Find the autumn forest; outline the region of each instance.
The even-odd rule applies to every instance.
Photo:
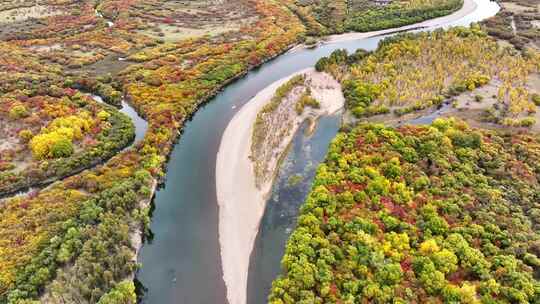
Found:
[[[317,169],[285,242],[278,251],[282,263],[271,266],[280,272],[267,287],[267,303],[540,303],[540,5],[534,0],[499,0],[494,14],[453,27],[446,26],[475,14],[492,1],[486,0],[46,0],[38,1],[0,0],[0,304],[52,303],[205,303],[178,295],[185,283],[183,273],[156,252],[153,257],[168,272],[154,275],[155,283],[146,282],[141,252],[168,233],[189,233],[171,225],[159,230],[157,215],[166,192],[178,187],[168,179],[173,172],[196,176],[203,172],[192,161],[177,160],[176,149],[194,142],[184,142],[186,127],[203,109],[215,114],[207,120],[223,121],[220,128],[201,128],[195,132],[216,134],[205,149],[204,167],[219,175],[219,154],[228,144],[225,129],[249,112],[254,121],[244,121],[247,137],[236,136],[249,155],[227,155],[227,162],[239,165],[247,161],[251,176],[234,178],[237,186],[228,190],[236,207],[255,202],[246,201],[243,179],[252,184],[264,207],[269,195],[260,188],[276,179],[290,146],[291,131],[306,121],[313,133],[323,115],[339,115],[340,127]],[[226,265],[249,264],[247,260],[229,261],[215,242],[230,242],[236,250],[246,250],[224,226],[247,231],[240,221],[227,222],[227,216],[215,215],[229,207],[220,205],[215,180],[200,185],[215,210],[202,217],[216,226],[190,240],[216,250],[219,287],[204,277],[192,279],[199,285],[207,282],[209,292],[193,289],[193,293],[219,293],[220,303],[245,304],[246,286],[228,273]],[[308,69],[272,88],[272,65],[299,53],[310,58]],[[167,199],[182,213],[183,204],[204,205],[186,192]],[[370,39],[377,39],[376,49],[351,48],[351,40],[361,46]],[[228,100],[227,112],[209,110],[220,98]],[[253,90],[257,72],[265,77],[265,91]],[[230,97],[225,90],[236,83],[247,93]],[[193,246],[188,239],[169,241],[180,248]],[[245,218],[257,217],[245,209],[239,209]],[[247,108],[263,97],[260,109]],[[189,221],[188,212],[174,221]],[[198,261],[182,260],[182,264],[197,265]],[[237,273],[238,278],[248,280],[248,273]]]

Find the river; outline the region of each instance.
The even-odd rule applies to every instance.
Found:
[[[227,302],[220,259],[218,233],[218,208],[216,200],[215,170],[217,153],[223,132],[234,114],[257,93],[273,82],[295,72],[313,66],[320,57],[326,56],[336,49],[346,49],[352,52],[359,48],[373,50],[384,36],[325,44],[315,49],[303,49],[285,54],[248,73],[245,77],[229,85],[187,122],[179,142],[174,148],[167,166],[167,179],[162,188],[157,191],[153,201],[154,206],[151,226],[152,238],[146,241],[140,252],[138,261],[143,265],[137,275],[142,302],[150,304],[172,303],[191,304],[223,304]],[[313,136],[305,137],[301,131],[295,136],[293,147],[282,166],[264,216],[251,261],[248,289],[248,304],[264,303],[271,281],[280,271],[279,261],[289,232],[293,229],[299,206],[307,194],[317,165],[323,160],[329,142],[337,132],[340,121],[338,117],[323,118]],[[488,0],[474,0],[479,5],[474,12],[458,20],[442,26],[466,25],[493,15],[498,11],[498,5]],[[305,177],[299,184],[290,185],[289,176],[300,173]]]

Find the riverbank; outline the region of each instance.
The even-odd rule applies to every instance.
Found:
[[[216,183],[217,199],[219,207],[219,234],[224,280],[227,287],[227,297],[230,304],[241,304],[246,303],[246,294],[249,260],[260,222],[264,212],[265,204],[273,183],[273,177],[266,181],[257,188],[254,167],[251,155],[252,136],[255,122],[260,111],[270,100],[277,88],[296,75],[305,74],[311,78],[312,96],[321,103],[316,115],[331,114],[343,107],[344,101],[340,85],[328,75],[316,72],[309,68],[280,79],[261,91],[237,112],[225,130],[217,156],[216,169]],[[291,130],[281,141],[280,145],[275,148],[270,164],[273,171],[278,167],[279,161],[300,125],[306,119],[308,114],[303,114],[293,122]]]
[[[384,35],[431,27],[440,27],[460,19],[474,12],[478,7],[476,0],[464,0],[463,6],[455,12],[449,15],[428,20],[421,22],[400,27],[368,32],[355,32],[333,35],[328,36],[323,38],[322,44],[336,43],[355,40]],[[302,44],[291,49],[289,52],[295,52],[309,47]]]

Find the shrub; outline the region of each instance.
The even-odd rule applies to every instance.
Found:
[[[519,121],[519,125],[522,127],[532,127],[536,122],[535,118],[531,117],[527,117]]]
[[[97,115],[100,120],[105,121],[111,116],[107,111],[101,110],[103,111],[100,111]]]
[[[540,106],[540,94],[534,93],[536,94],[532,94],[532,100],[535,104],[536,106]]]
[[[37,159],[52,158],[65,157],[71,155],[73,152],[73,146],[71,141],[73,136],[72,129],[63,128],[53,132],[36,135],[30,142],[30,147],[32,151],[33,157]]]
[[[84,112],[77,115],[72,115],[70,116],[57,118],[50,123],[46,128],[45,132],[49,132],[58,130],[62,129],[61,133],[68,134],[72,134],[68,137],[71,139],[81,139],[84,132],[89,131],[93,123],[89,116],[89,113]]]
[[[14,120],[29,116],[29,112],[25,106],[21,104],[17,104],[17,105],[12,106],[10,110],[9,111],[9,117]]]
[[[19,136],[23,142],[28,142],[33,136],[33,134],[31,130],[25,129],[23,130],[21,130],[18,135],[20,135]]]
[[[106,294],[102,296],[98,303],[99,304],[133,304],[137,303],[135,291],[135,287],[132,281],[124,281],[117,284],[111,291]]]
[[[55,142],[54,142],[50,148],[50,154],[51,154],[53,158],[57,158],[70,156],[74,151],[73,145],[71,141],[67,138],[63,138],[59,140]]]

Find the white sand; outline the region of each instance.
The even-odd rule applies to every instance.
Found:
[[[327,44],[355,40],[363,39],[395,32],[405,31],[420,27],[433,27],[442,26],[462,18],[477,10],[478,4],[473,0],[464,0],[463,6],[457,11],[449,15],[421,22],[396,28],[367,32],[354,32],[329,36],[324,39],[323,44]],[[293,52],[305,48],[305,45],[300,45],[291,49],[289,52]]]
[[[222,138],[217,158],[216,169],[216,178],[217,196],[219,207],[219,235],[224,276],[224,280],[227,287],[227,297],[230,304],[245,304],[247,295],[247,285],[249,262],[253,246],[264,211],[266,201],[271,190],[273,179],[265,183],[258,190],[256,186],[253,162],[250,159],[253,127],[258,113],[271,98],[278,87],[294,76],[301,73],[308,73],[312,80],[312,96],[320,101],[321,109],[317,110],[318,115],[333,113],[343,107],[344,100],[339,83],[327,74],[319,73],[310,68],[291,75],[272,84],[260,92],[244,106],[240,110],[233,118],[227,127]],[[288,137],[284,138],[277,154],[281,155],[300,126],[301,118],[294,122],[294,128]],[[278,164],[277,157],[273,160],[274,170]]]

